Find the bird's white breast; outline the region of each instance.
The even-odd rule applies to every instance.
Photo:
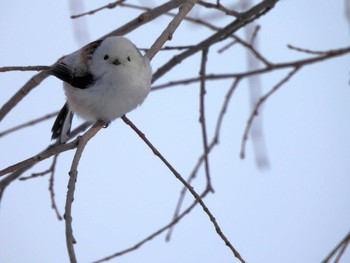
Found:
[[[65,92],[70,106],[72,110],[83,118],[89,121],[101,120],[108,122],[120,117],[137,107],[145,99],[149,92],[151,83],[151,70],[148,59],[146,57],[141,64],[120,65],[115,71],[111,71],[98,78],[93,85],[85,89],[75,88],[65,82],[64,86]]]

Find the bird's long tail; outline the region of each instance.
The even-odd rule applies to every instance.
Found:
[[[69,108],[68,103],[65,103],[58,115],[55,121],[51,130],[52,132],[52,139],[57,139],[60,143],[64,143],[68,140],[71,128],[73,113]]]

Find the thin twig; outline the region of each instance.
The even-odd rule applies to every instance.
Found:
[[[256,40],[257,40],[258,33],[261,28],[260,25],[257,25],[255,26],[250,38],[249,42],[251,46],[256,46],[254,45]]]
[[[24,181],[35,178],[39,177],[44,176],[47,174],[52,173],[52,172],[54,168],[56,160],[55,162],[54,158],[49,168],[48,169],[41,172],[33,173],[29,176],[24,176],[18,179],[21,181]]]
[[[258,100],[249,117],[242,137],[241,144],[240,158],[243,159],[245,158],[245,151],[246,143],[248,139],[248,135],[252,125],[254,119],[258,114],[259,109],[262,104],[274,93],[294,75],[300,69],[300,65],[296,67],[290,72],[272,88],[268,93],[263,96]]]
[[[216,3],[218,4],[207,3],[209,2],[200,1],[199,4],[207,8],[213,8],[220,11],[224,12],[227,16],[228,15],[236,17],[239,17],[240,13],[234,10],[230,9],[229,9],[225,7],[219,2]]]
[[[51,171],[49,181],[49,190],[51,202],[51,207],[55,212],[56,216],[58,220],[62,220],[62,217],[60,213],[56,204],[55,198],[54,185],[54,179],[56,163],[58,158],[59,154],[58,154],[53,157],[53,161],[51,167]]]
[[[208,140],[206,123],[205,112],[205,93],[206,95],[205,83],[206,65],[207,61],[208,49],[204,49],[202,53],[202,56],[200,70],[199,74],[200,76],[200,87],[199,102],[200,108],[199,110],[200,114],[199,121],[201,126],[202,136],[202,140],[204,159],[204,163],[206,179],[207,184],[206,187],[208,189],[212,192],[214,192],[211,182],[209,163],[208,150],[209,152],[208,145]]]
[[[166,46],[161,48],[160,51],[166,51],[179,50],[188,49],[193,47],[193,45],[184,45],[182,46]],[[148,48],[140,48],[138,49],[146,52],[150,49]]]
[[[210,211],[203,201],[191,185],[189,185],[186,181],[175,169],[167,160],[153,145],[139,129],[124,115],[122,119],[127,125],[131,127],[153,152],[168,168],[174,175],[190,192],[194,197],[196,201],[200,204],[204,211],[208,216],[210,220],[213,224],[217,233],[220,237],[233,253],[235,257],[241,261],[242,263],[245,262],[240,255],[238,251],[234,248],[230,242],[224,234],[218,224],[215,218]]]
[[[1,107],[0,112],[0,121],[21,101],[27,94],[37,86],[49,75],[48,71],[45,70],[35,75],[27,81],[27,83],[23,86]]]
[[[193,209],[195,207],[198,205],[198,201],[194,201],[189,207],[182,212],[179,216],[175,218],[170,222],[153,233],[135,244],[132,246],[126,249],[117,252],[111,255],[95,261],[92,263],[99,263],[104,262],[131,252],[136,250],[149,241],[158,236],[166,230],[172,227],[178,223],[182,218],[190,213]],[[208,192],[208,191],[203,193],[200,197],[203,199]]]
[[[269,67],[273,66],[271,62],[270,62],[263,56],[260,53],[253,45],[245,41],[239,37],[237,36],[233,36],[235,40],[243,46],[247,48],[255,57],[267,67]]]
[[[34,173],[30,176],[18,178],[22,181],[26,180],[36,178],[39,176],[43,176],[47,174],[50,174],[49,183],[49,190],[51,202],[51,207],[55,212],[56,216],[58,220],[62,220],[62,217],[58,210],[55,200],[54,195],[55,197],[54,188],[54,178],[55,170],[57,159],[59,154],[58,154],[54,156],[51,164],[49,168],[49,169],[39,173]]]
[[[249,71],[238,73],[211,74],[208,74],[205,76],[206,80],[218,80],[232,78],[241,78],[253,76],[253,75],[266,73],[277,70],[288,68],[293,68],[301,66],[309,65],[311,64],[320,62],[324,60],[333,58],[350,53],[350,47],[340,48],[341,49],[325,51],[323,55],[318,56],[309,58],[292,61],[281,63],[272,63],[272,67],[265,67],[258,69],[256,69]],[[154,91],[177,85],[189,84],[200,81],[200,76],[191,78],[173,81],[166,83],[158,85],[152,87],[152,91]]]
[[[228,37],[236,31],[251,22],[258,18],[273,8],[273,7],[279,0],[265,0],[243,13],[233,22],[228,25],[222,29],[196,45],[196,46],[181,53],[175,56],[166,63],[156,71],[153,75],[153,81],[157,80],[174,67],[183,61],[183,60],[192,55]]]
[[[90,11],[75,15],[72,15],[71,18],[74,19],[87,15],[92,15],[99,11],[100,11],[104,9],[110,9],[114,8],[124,2],[126,1],[124,0],[120,0],[113,2],[98,8]]]
[[[20,170],[28,166],[33,165],[39,162],[59,153],[74,149],[76,148],[78,143],[78,139],[75,139],[75,140],[69,143],[65,144],[55,145],[52,147],[48,147],[48,149],[43,152],[39,154],[22,161],[21,161],[6,168],[2,170],[0,170],[0,176],[2,176],[6,174]]]
[[[225,96],[224,102],[219,113],[216,124],[215,132],[213,137],[208,147],[208,155],[219,142],[220,133],[223,122],[223,120],[227,110],[227,108],[234,92],[236,90],[240,80],[240,78],[235,79],[230,88]],[[187,188],[184,186],[180,192],[180,196],[179,198],[174,212],[173,219],[178,217],[184,200],[185,195],[187,192]],[[198,158],[197,164],[194,167],[190,175],[187,180],[188,184],[191,184],[192,180],[195,178],[198,171],[204,161],[204,153]],[[166,240],[169,241],[173,230],[173,225],[169,230],[166,236]]]
[[[348,239],[347,242],[343,243],[343,244],[340,248],[340,250],[336,258],[335,257],[334,263],[339,263],[341,258],[342,258],[343,255],[346,250],[346,249],[350,242],[350,239]]]
[[[20,129],[25,128],[29,126],[31,126],[43,121],[47,120],[55,116],[57,116],[58,112],[56,112],[58,111],[54,112],[32,120],[19,125],[11,128],[2,132],[0,132],[0,138],[8,134],[16,131]]]
[[[150,9],[145,12],[141,14],[136,18],[127,23],[120,27],[114,30],[100,38],[101,39],[111,36],[124,35],[134,30],[144,24],[149,22],[166,13],[170,10],[178,7],[185,3],[188,0],[171,0],[159,6],[152,9]],[[121,6],[123,6],[122,3]]]
[[[263,124],[262,113],[259,118],[256,118],[252,126],[250,134],[251,134],[251,141],[253,148],[254,152],[255,162],[258,168],[263,169],[267,169],[269,166],[269,162],[266,145],[264,137],[263,128]],[[255,21],[252,24],[244,28],[246,39],[250,39],[249,43],[245,42],[249,45],[246,53],[247,57],[247,64],[248,70],[253,70],[259,68],[259,62],[263,62],[267,68],[273,65],[257,51],[258,43],[258,32],[259,26],[255,26]],[[248,85],[249,87],[250,107],[253,108],[258,100],[262,95],[261,75],[256,75],[247,79]],[[246,0],[241,2],[243,7],[244,4],[249,5],[253,1]],[[245,41],[241,42],[244,45]]]
[[[339,254],[342,255],[347,245],[349,244],[350,240],[350,232],[347,233],[347,234],[338,244],[328,255],[322,262],[322,263],[326,263],[330,262],[330,259],[335,255],[338,250],[340,250],[340,251],[337,258],[338,262],[340,259]]]
[[[189,22],[206,27],[214,31],[218,31],[222,29],[202,19],[197,18],[188,16],[186,16],[183,20]],[[124,3],[120,5],[123,6],[132,8],[145,11],[149,11],[152,9],[141,6],[132,4]],[[176,15],[176,14],[169,12],[163,14],[165,15],[175,17]]]
[[[200,91],[200,111],[199,109],[200,115],[199,119],[201,126],[202,133],[203,149],[203,153],[205,166],[206,182],[207,182],[205,192],[214,192],[211,181],[208,156],[210,151],[208,144],[206,124],[205,115],[205,108],[204,97],[206,92],[205,89],[205,78],[201,78]],[[187,188],[185,186],[180,193],[180,196],[173,217],[173,219],[177,218],[180,212],[181,207],[186,193]],[[200,72],[200,76],[203,77],[205,76],[205,68],[207,57],[208,50],[203,50]],[[173,225],[169,230],[166,236],[166,241],[169,241],[170,239],[173,228]],[[195,177],[196,173],[193,173],[186,181],[189,185],[191,182]]]
[[[308,54],[317,55],[324,55],[330,52],[331,51],[318,51],[302,48],[298,47],[288,44],[287,46],[289,49],[304,53]]]
[[[39,162],[34,158],[31,162],[29,162],[25,165],[18,169],[14,169],[14,171],[9,175],[4,178],[0,181],[0,201],[7,186],[11,183],[17,179],[24,173],[30,169],[36,164]],[[65,149],[61,149],[61,147],[57,148],[57,143],[50,145],[45,149],[35,156],[39,156],[48,154],[48,151],[55,151],[52,153],[50,153],[50,156],[55,155],[61,152],[76,148],[76,144],[75,147]],[[91,126],[91,123],[87,122],[85,122],[79,126],[72,131],[69,135],[69,139],[76,137],[79,134],[84,131]],[[73,145],[78,142],[77,141],[73,142],[72,140],[72,145]]]
[[[173,35],[175,31],[182,21],[191,10],[195,4],[195,3],[199,1],[200,0],[187,0],[179,9],[178,13],[168,25],[166,28],[157,39],[145,55],[151,60],[161,48],[164,44],[166,41],[171,40]]]
[[[49,66],[6,66],[4,67],[0,67],[0,72],[17,71],[39,71],[51,69],[50,68]]]

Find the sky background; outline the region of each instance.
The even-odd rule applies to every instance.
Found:
[[[204,200],[228,238],[246,261],[256,263],[321,262],[348,232],[350,224],[350,118],[349,55],[305,67],[268,100],[263,110],[263,127],[270,167],[261,171],[256,165],[251,142],[247,143],[247,156],[243,161],[239,157],[241,137],[250,113],[249,94],[246,81],[242,82],[233,97],[225,117],[219,144],[210,156],[212,181],[215,192]],[[135,134],[132,130],[118,119],[106,129],[101,130],[87,145],[79,166],[79,172],[72,212],[74,235],[78,242],[75,246],[78,262],[90,262],[132,246],[167,223],[171,219],[182,186]],[[0,2],[0,66],[23,65],[50,65],[59,58],[104,35],[136,17],[140,12],[125,8],[109,9],[73,22],[69,16],[83,8],[66,1],[34,1],[5,0]],[[26,181],[17,181],[6,189],[0,208],[0,262],[68,262],[64,232],[64,221],[58,221],[50,205],[48,176]],[[284,0],[257,22],[262,27],[259,33],[260,51],[272,62],[285,62],[305,57],[305,55],[288,49],[287,44],[314,50],[327,50],[349,46],[349,26],[345,14],[345,1],[309,0]],[[180,86],[150,93],[144,104],[128,116],[185,178],[190,173],[202,151],[199,117],[199,83],[192,85]],[[216,233],[206,214],[198,207],[177,225],[170,242],[164,242],[164,234],[147,243],[136,251],[111,261],[124,263],[135,262],[238,262]],[[1,131],[29,120],[60,109],[65,101],[61,82],[53,77],[49,77],[23,100],[0,124]],[[50,143],[51,120],[0,138],[0,169],[36,154]],[[216,52],[228,42],[222,42],[210,49],[207,73],[243,72],[247,67],[246,54],[243,48],[233,48],[222,55]],[[231,80],[208,82],[206,100],[207,119],[209,139],[213,134],[217,117]],[[58,210],[63,214],[68,174],[74,151],[59,155],[54,185]],[[126,35],[139,47],[148,49],[169,22],[169,18],[161,18]],[[0,105],[4,104],[35,72],[9,72],[0,74]],[[183,21],[169,45],[194,44],[212,33]],[[156,84],[198,75],[200,59],[199,53],[163,77]],[[263,94],[268,92],[288,71],[283,71],[261,76]],[[170,57],[172,53],[159,53],[151,63],[154,71]],[[204,172],[202,168],[193,185],[199,193],[205,185]],[[24,175],[46,170],[51,163],[46,160]],[[109,2],[84,2],[85,10],[93,9]],[[212,22],[220,26],[227,24],[230,20],[218,18]],[[192,15],[203,16],[207,11],[202,8],[193,11]],[[341,262],[350,262],[349,249]],[[194,199],[188,195],[185,202],[189,205]],[[154,1],[146,2],[155,5],[161,1]],[[82,121],[76,118],[74,123],[78,124]],[[135,4],[146,1],[129,1]],[[244,36],[242,29],[237,35]]]

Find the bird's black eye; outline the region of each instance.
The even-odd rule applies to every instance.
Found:
[[[131,61],[131,59],[129,55],[127,58],[128,61]]]
[[[104,56],[104,60],[106,60],[110,57],[107,55],[106,55]]]

